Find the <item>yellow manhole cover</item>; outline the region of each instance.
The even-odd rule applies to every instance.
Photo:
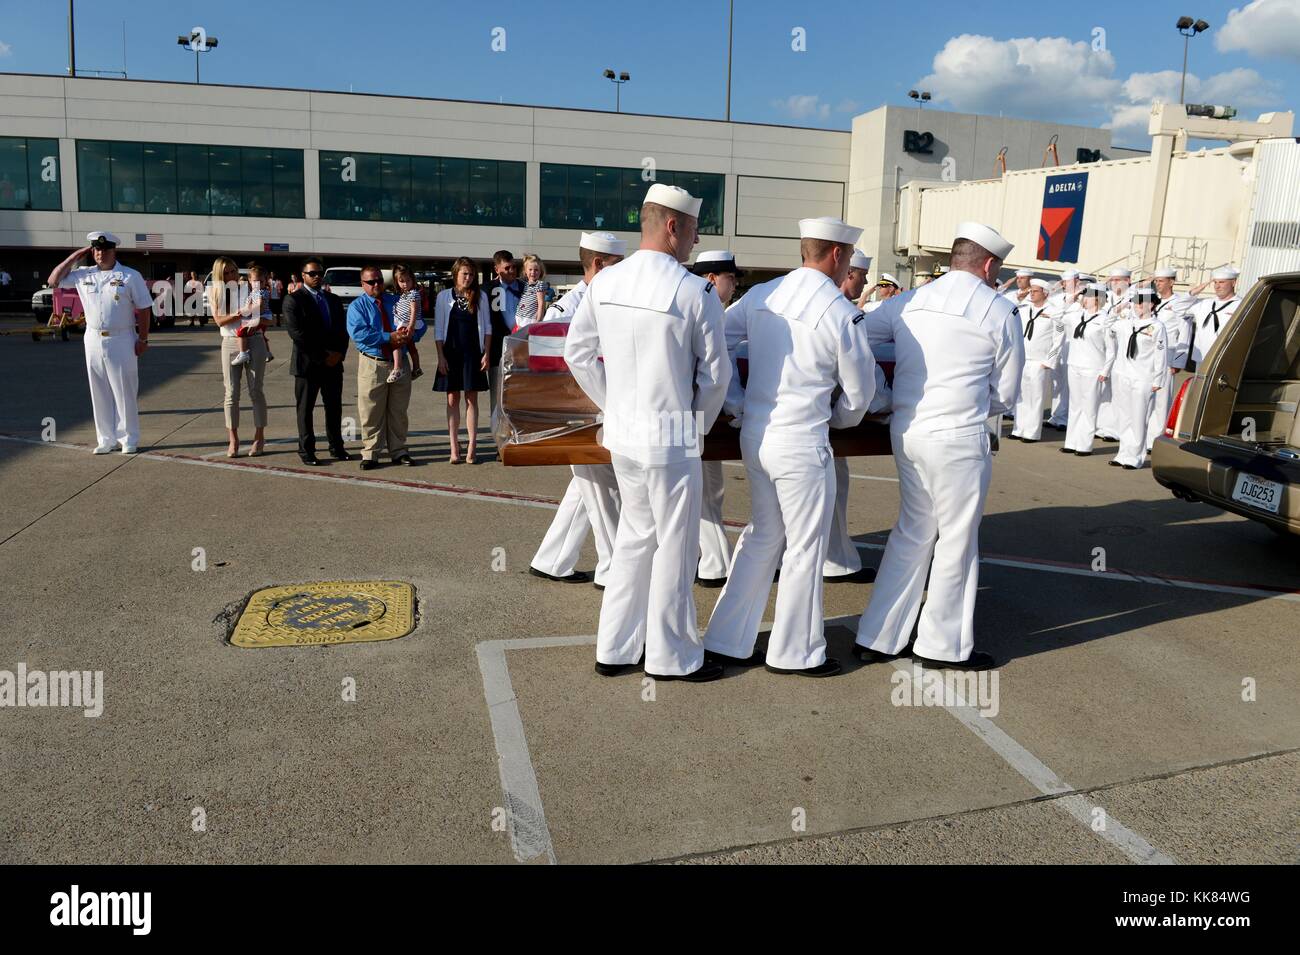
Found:
[[[397,581],[330,581],[268,588],[255,592],[241,615],[230,641],[233,645],[246,648],[323,645],[391,640],[409,634],[414,626],[414,589],[410,584]]]

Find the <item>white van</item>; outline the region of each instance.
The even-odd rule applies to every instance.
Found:
[[[340,299],[345,308],[353,300],[365,293],[361,283],[361,266],[327,267],[323,281],[324,285]],[[392,284],[392,269],[381,269],[382,277],[386,288]]]

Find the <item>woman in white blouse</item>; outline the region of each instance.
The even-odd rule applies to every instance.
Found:
[[[248,361],[234,366],[231,361],[240,351],[237,333],[242,323],[260,320],[260,301],[247,296],[236,262],[223,255],[215,260],[207,293],[209,312],[219,328],[221,339],[221,362],[224,387],[224,412],[229,441],[227,457],[237,457],[239,450],[238,428],[239,424],[241,381],[247,375],[249,397],[252,405],[255,434],[248,456],[260,456],[264,450],[264,431],[267,421],[267,404],[264,392],[264,378],[267,355],[265,336],[258,334],[247,339],[250,357]]]
[[[435,301],[434,328],[438,359],[438,370],[432,389],[447,394],[447,417],[451,464],[461,464],[459,437],[460,419],[460,398],[464,395],[468,441],[467,462],[475,465],[478,421],[478,391],[488,390],[488,371],[491,334],[488,297],[480,288],[478,271],[469,257],[457,258],[452,269],[454,287],[440,292]]]

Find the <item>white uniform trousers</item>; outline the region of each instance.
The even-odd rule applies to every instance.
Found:
[[[1053,400],[1049,423],[1055,426],[1066,426],[1068,422],[1070,403],[1071,384],[1069,376],[1068,364],[1064,357],[1064,353],[1053,370],[1052,375]]]
[[[1068,407],[1067,426],[1063,447],[1075,451],[1091,452],[1093,448],[1097,424],[1097,415],[1100,404],[1103,384],[1099,379],[1100,371],[1070,366],[1068,372],[1071,400]]]
[[[792,446],[742,440],[742,452],[751,489],[752,520],[739,537],[730,576],[715,607],[706,632],[705,648],[740,659],[752,655],[778,561],[782,570],[766,658],[770,666],[789,669],[812,668],[825,662],[822,571],[836,488],[830,448]]]
[[[698,575],[702,579],[715,580],[727,577],[731,559],[731,548],[724,526],[722,513],[725,489],[722,461],[702,461],[702,496],[699,534],[700,552]]]
[[[594,581],[604,586],[612,557],[613,547],[619,516],[618,490],[612,467],[608,465],[576,465],[571,468],[573,475],[553,520],[531,563],[533,568],[553,576],[566,577],[574,572],[589,529],[593,531],[597,560]]]
[[[1015,406],[1014,424],[1011,435],[1036,440],[1041,439],[1043,424],[1043,407],[1052,372],[1037,361],[1027,360],[1022,375],[1018,400]]]
[[[847,458],[834,458],[835,494],[832,519],[829,532],[826,556],[822,571],[823,575],[833,577],[856,573],[862,566],[860,554],[848,529],[847,520],[848,495],[851,481]]]
[[[137,338],[133,330],[114,331],[110,336],[102,336],[98,330],[87,328],[84,338],[85,355],[98,446],[139,446],[139,426],[137,405],[138,385],[138,360],[134,350]]]
[[[686,675],[702,666],[704,645],[698,636],[693,586],[699,555],[698,531],[702,480],[698,457],[657,467],[643,466],[620,454],[611,454],[620,496],[621,510],[612,559],[602,603],[597,638],[597,661],[609,664],[634,664],[645,651],[645,671],[650,674]]]
[[[1114,392],[1114,380],[1112,375],[1102,386],[1096,419],[1096,437],[1111,439],[1118,439],[1120,435],[1121,422],[1120,418],[1121,410],[1115,403],[1113,398]]]
[[[1174,395],[1173,376],[1171,376],[1170,381],[1163,385],[1155,394],[1149,414],[1145,442],[1145,449],[1151,449],[1157,436],[1163,435],[1166,421],[1171,409]]]
[[[1116,375],[1114,379],[1114,394],[1113,401],[1118,411],[1120,443],[1114,459],[1120,463],[1141,467],[1146,459],[1147,426],[1151,408],[1156,396],[1152,389],[1155,382],[1144,378],[1127,378]]]
[[[928,658],[954,662],[968,659],[974,649],[974,612],[978,583],[978,532],[991,475],[990,443],[987,429],[976,435],[940,438],[892,434],[892,445],[900,482],[900,514],[888,540],[869,603],[860,619],[856,643],[887,654],[897,654],[907,646],[914,624],[919,629],[914,652]],[[921,604],[929,573],[928,593],[923,610]]]

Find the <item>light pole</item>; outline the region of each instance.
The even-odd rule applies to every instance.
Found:
[[[195,53],[195,83],[200,84],[199,54],[210,51],[218,46],[218,39],[213,36],[208,36],[203,27],[194,27],[189,36],[179,36],[177,40],[178,45],[188,48]]]
[[[1185,38],[1182,77],[1180,84],[1180,104],[1185,104],[1185,85],[1187,70],[1188,50],[1190,38],[1208,29],[1210,25],[1205,21],[1200,19],[1194,20],[1187,16],[1183,16],[1178,19],[1176,26],[1179,32]]]
[[[931,93],[928,91],[920,91],[913,89],[908,92],[908,97],[917,102],[918,108],[918,123],[922,108],[924,103],[931,101]]]
[[[621,72],[616,75],[612,69],[606,69],[603,74],[604,78],[611,80],[616,86],[616,112],[621,112],[621,85],[629,81],[631,76],[626,72]]]

